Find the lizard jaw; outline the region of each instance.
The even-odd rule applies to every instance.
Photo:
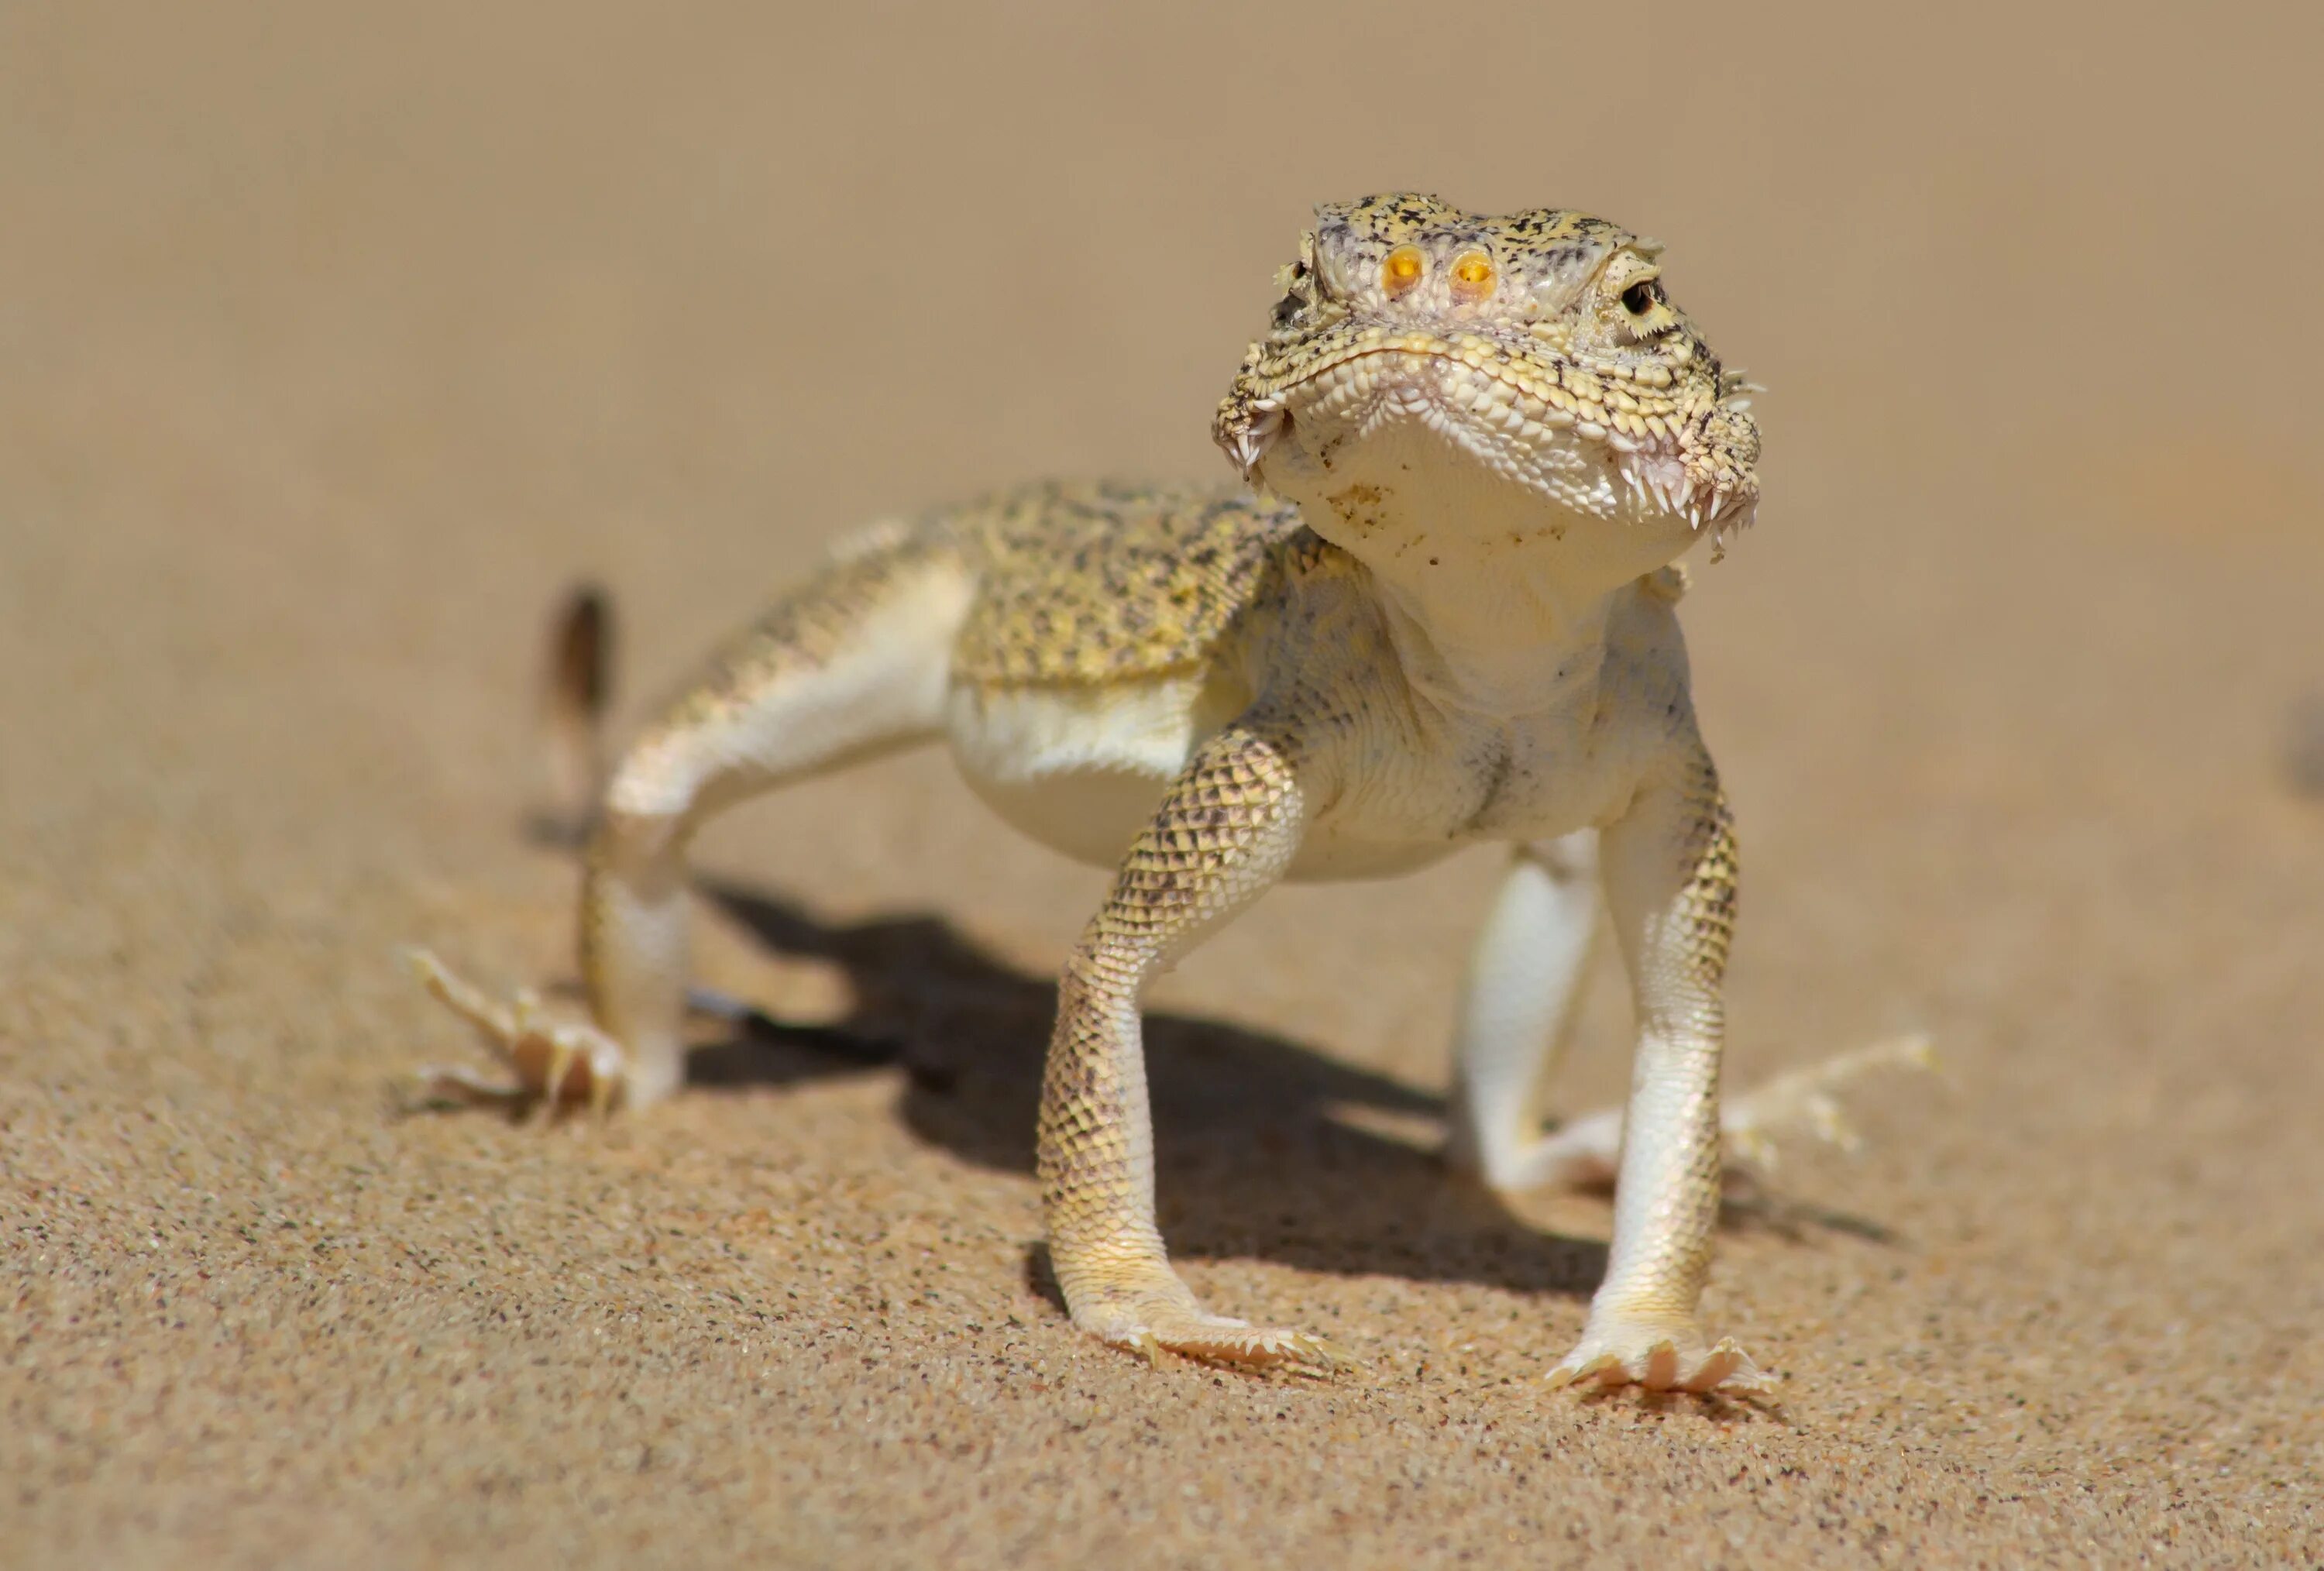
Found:
[[[1757,487],[1749,467],[1758,447],[1746,397],[1718,398],[1705,411],[1658,410],[1652,422],[1619,407],[1625,394],[1601,386],[1585,400],[1563,385],[1563,374],[1528,374],[1505,353],[1489,361],[1475,346],[1407,333],[1388,342],[1360,341],[1273,386],[1257,385],[1248,366],[1217,411],[1213,434],[1247,484],[1264,489],[1266,462],[1305,420],[1306,445],[1335,449],[1351,433],[1367,439],[1381,416],[1423,413],[1428,423],[1484,467],[1547,494],[1560,463],[1548,462],[1552,447],[1592,453],[1613,484],[1614,491],[1591,503],[1552,497],[1602,517],[1614,505],[1683,519],[1694,533],[1712,536],[1716,557],[1755,514]]]

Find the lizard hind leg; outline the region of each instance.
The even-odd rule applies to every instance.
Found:
[[[1446,1160],[1496,1189],[1515,1193],[1548,1184],[1610,1177],[1613,1162],[1573,1164],[1555,1136],[1543,1137],[1534,1106],[1537,1092],[1562,1056],[1592,944],[1600,908],[1595,831],[1583,830],[1552,842],[1518,844],[1473,950],[1455,1036]]]
[[[684,851],[694,832],[715,813],[778,786],[935,736],[942,718],[953,639],[971,600],[971,572],[942,537],[915,532],[856,551],[781,600],[714,658],[707,671],[647,725],[611,771],[588,837],[578,927],[579,959],[591,1020],[555,1025],[534,1008],[496,1009],[429,956],[415,960],[431,990],[481,1033],[513,1080],[493,1083],[463,1071],[432,1071],[429,1088],[463,1099],[643,1106],[666,1097],[682,1081],[688,943]]]
[[[1862,1080],[1893,1069],[1936,1072],[1940,1067],[1928,1035],[1913,1031],[1826,1056],[1725,1097],[1720,1123],[1725,1176],[1729,1187],[1762,1182],[1777,1169],[1779,1150],[1789,1141],[1814,1141],[1853,1154],[1863,1143],[1849,1123],[1837,1094]],[[1566,1119],[1524,1147],[1525,1162],[1515,1183],[1499,1183],[1489,1168],[1479,1169],[1495,1187],[1516,1191],[1536,1185],[1598,1186],[1612,1182],[1619,1160],[1625,1110],[1618,1104]]]
[[[1618,1104],[1564,1118],[1544,1132],[1533,1107],[1537,1092],[1562,1058],[1600,909],[1595,832],[1583,831],[1553,842],[1519,844],[1474,947],[1456,1036],[1446,1160],[1498,1190],[1514,1194],[1548,1186],[1610,1186],[1618,1165],[1625,1110]],[[1926,1036],[1895,1037],[1815,1061],[1725,1098],[1721,1126],[1727,1176],[1738,1183],[1773,1171],[1781,1142],[1804,1136],[1852,1151],[1858,1145],[1836,1095],[1859,1079],[1895,1067],[1930,1069],[1933,1065]]]

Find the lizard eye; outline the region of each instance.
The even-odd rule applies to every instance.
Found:
[[[1657,276],[1650,274],[1633,281],[1621,290],[1618,299],[1625,314],[1619,327],[1634,343],[1659,339],[1678,326],[1678,319],[1670,305]]]

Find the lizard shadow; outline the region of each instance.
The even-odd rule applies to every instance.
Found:
[[[1159,1220],[1176,1254],[1199,1258],[1259,1258],[1333,1274],[1378,1274],[1480,1283],[1518,1291],[1587,1294],[1604,1275],[1605,1244],[1545,1232],[1512,1213],[1490,1192],[1450,1174],[1432,1153],[1332,1116],[1341,1107],[1404,1117],[1441,1115],[1443,1101],[1278,1036],[1214,1020],[1154,1010],[1146,1016],[1145,1045],[1156,1132]],[[794,1085],[841,1074],[904,1069],[900,1113],[916,1135],[987,1169],[1030,1174],[1042,1062],[1054,1017],[1055,981],[1002,963],[938,917],[912,916],[835,926],[788,901],[729,882],[702,881],[696,890],[771,950],[837,965],[853,991],[853,1012],[837,1025],[798,1029],[760,1017],[689,1053],[687,1080],[704,1086]]]

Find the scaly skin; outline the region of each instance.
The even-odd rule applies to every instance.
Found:
[[[1257,1363],[1333,1364],[1341,1355],[1314,1336],[1209,1314],[1171,1269],[1158,1230],[1139,1008],[1146,981],[1281,879],[1379,876],[1486,841],[1514,847],[1507,883],[1479,943],[1462,1018],[1449,1156],[1501,1187],[1618,1173],[1612,1258],[1578,1345],[1551,1371],[1554,1383],[1738,1391],[1763,1384],[1749,1358],[1698,1326],[1728,1141],[1760,1150],[1778,1124],[1831,1118],[1830,1084],[1898,1049],[1857,1055],[1721,1114],[1722,980],[1737,894],[1733,829],[1689,701],[1674,559],[1700,538],[1740,529],[1756,509],[1758,439],[1743,389],[1661,290],[1657,247],[1599,219],[1549,209],[1482,218],[1421,196],[1324,206],[1214,420],[1216,438],[1256,491],[1040,485],[870,533],[770,612],[633,743],[604,789],[581,901],[581,953],[593,1022],[550,1025],[527,999],[503,1012],[424,956],[422,975],[515,1070],[512,1086],[442,1069],[438,1089],[541,1101],[650,1104],[678,1084],[687,1002],[683,846],[707,814],[754,792],[883,749],[943,736],[973,787],[1013,823],[1065,851],[1118,868],[1112,889],[1065,969],[1039,1115],[1039,1171],[1056,1273],[1074,1324],[1116,1345]],[[1638,1015],[1629,1105],[1539,1133],[1526,1104],[1561,1036],[1594,919],[1590,873],[1600,874]]]
[[[1720,532],[1748,524],[1757,504],[1759,439],[1739,374],[1729,374],[1660,285],[1659,246],[1591,216],[1550,208],[1481,219],[1423,196],[1392,195],[1319,208],[1319,231],[1304,236],[1299,258],[1278,272],[1273,328],[1253,345],[1215,420],[1215,437],[1253,480],[1286,418],[1341,409],[1396,374],[1420,363],[1444,378],[1471,458],[1579,510],[1606,515],[1603,501],[1558,485],[1538,458],[1555,448],[1589,445],[1668,512]]]

